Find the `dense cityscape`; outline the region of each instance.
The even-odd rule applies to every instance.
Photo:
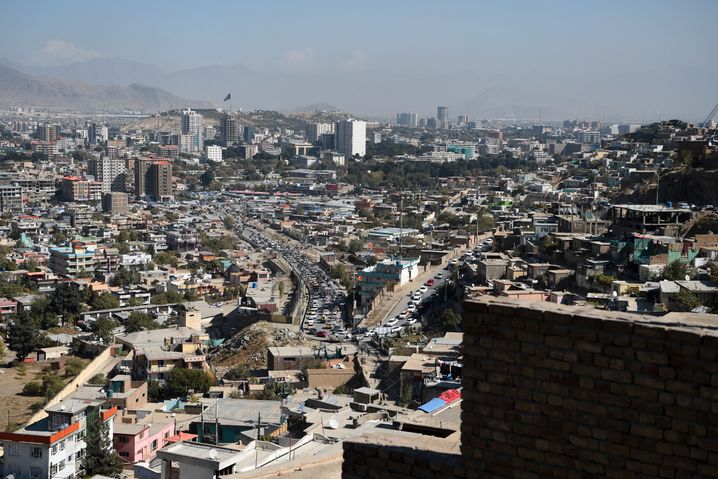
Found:
[[[643,122],[628,115],[563,116],[550,106],[503,109],[501,115],[479,114],[454,102],[418,105],[389,114],[351,111],[322,102],[294,110],[247,108],[228,75],[224,97],[191,101],[152,85],[108,86],[71,78],[73,63],[64,73],[0,59],[0,477],[16,479],[73,478],[371,478],[718,477],[718,105],[706,97],[700,119],[672,116]],[[291,55],[293,69],[315,54]],[[66,41],[54,47],[81,55]]]

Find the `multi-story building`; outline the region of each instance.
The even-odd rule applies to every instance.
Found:
[[[449,125],[449,112],[448,107],[444,106],[437,106],[437,120],[440,127],[445,128]]]
[[[224,120],[223,137],[224,142],[225,146],[230,146],[236,143],[240,138],[241,129],[239,123],[238,118],[234,115],[230,113],[226,115]]]
[[[380,291],[387,285],[396,285],[396,287],[401,287],[412,279],[417,277],[419,273],[418,268],[419,258],[408,258],[401,260],[386,259],[362,270],[357,273],[357,289],[361,307],[367,307]]]
[[[0,432],[0,440],[4,448],[3,469],[4,477],[39,479],[68,479],[83,476],[82,462],[85,456],[88,422],[98,420],[107,425],[108,442],[111,443],[114,430],[113,419],[117,412],[117,407],[104,409],[105,400],[99,399],[91,400],[67,399],[45,409],[47,417],[13,432]]]
[[[582,130],[576,132],[576,139],[579,143],[586,144],[600,144],[600,140],[601,136],[599,131],[593,130]]]
[[[366,150],[366,122],[359,120],[350,119],[340,121],[336,123],[336,150],[347,157],[352,157],[356,155],[361,157],[365,156]]]
[[[206,370],[208,367],[204,350],[210,338],[194,329],[180,326],[171,328],[137,332],[116,336],[116,342],[125,345],[133,351],[133,365],[132,378],[140,380],[156,380],[163,381],[168,373],[175,367]]]
[[[396,122],[398,126],[414,127],[418,126],[418,115],[415,113],[398,113],[397,116]]]
[[[307,125],[306,132],[306,136],[308,140],[313,143],[317,143],[323,134],[329,134],[334,133],[334,124],[330,123],[312,123]]]
[[[44,124],[38,126],[36,130],[37,137],[40,141],[47,142],[53,142],[57,141],[60,137],[60,124]]]
[[[180,147],[183,152],[188,153],[200,153],[203,149],[203,126],[202,115],[190,109],[182,111],[181,126],[181,134],[185,139],[180,138]]]
[[[102,207],[104,212],[111,213],[126,213],[129,211],[128,202],[128,197],[127,193],[117,192],[104,193],[102,199]]]
[[[21,211],[23,208],[23,191],[22,187],[16,184],[7,184],[5,185],[0,185],[0,212],[4,212]]]
[[[206,154],[208,162],[222,163],[223,159],[222,147],[215,145],[210,145],[206,147]]]
[[[133,407],[131,411],[125,410],[119,415],[117,415],[114,426],[114,442],[113,446],[124,463],[131,464],[150,461],[156,456],[156,452],[169,443],[169,439],[175,434],[175,422],[171,414],[158,411],[139,411]]]
[[[101,158],[93,158],[88,161],[88,175],[92,175],[95,180],[102,183],[102,192],[105,193],[112,191],[119,191],[121,192],[125,190],[126,172],[126,164],[124,159],[116,158],[106,156]]]
[[[85,226],[91,224],[95,210],[87,205],[76,205],[70,208],[67,208],[66,212],[69,213],[70,217],[71,226],[77,228]]]
[[[80,273],[95,271],[95,260],[97,245],[93,242],[74,241],[68,246],[62,247],[50,248],[50,267],[53,272],[62,276],[74,276]]]
[[[166,234],[166,243],[168,248],[174,251],[178,251],[182,252],[193,251],[197,248],[199,241],[198,235],[195,231],[187,230],[181,231],[168,231]]]
[[[172,186],[172,163],[166,160],[160,160],[149,158],[140,158],[135,163],[135,194],[138,198],[145,197],[149,197],[157,201],[160,201],[171,198],[173,193]]]
[[[74,176],[69,176],[62,179],[61,188],[62,196],[65,201],[76,202],[97,201],[101,199],[102,191],[102,183],[96,181],[92,181],[85,178]]]

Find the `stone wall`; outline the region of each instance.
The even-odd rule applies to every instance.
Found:
[[[599,311],[591,308],[572,308],[538,303],[530,305],[486,300],[464,304],[464,360],[462,428],[462,455],[467,477],[517,477],[526,478],[562,477],[662,477],[671,478],[718,477],[718,317],[714,315],[672,314],[660,318]]]

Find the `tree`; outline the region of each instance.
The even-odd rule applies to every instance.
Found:
[[[179,303],[184,301],[184,296],[180,293],[172,291],[158,293],[153,296],[151,300],[152,304],[164,304]]]
[[[137,311],[130,314],[125,324],[125,332],[130,333],[145,330],[150,330],[159,329],[161,326],[157,321],[148,314]]]
[[[133,270],[120,267],[116,273],[113,276],[110,282],[110,285],[120,287],[138,283],[140,279],[139,277],[139,273]]]
[[[57,286],[57,287],[50,297],[51,301],[51,309],[61,317],[64,324],[69,319],[71,323],[79,315],[82,310],[82,306],[87,299],[85,294],[73,285],[65,283]]]
[[[24,313],[17,316],[12,322],[9,327],[7,337],[10,348],[16,353],[18,359],[22,360],[26,358],[28,354],[42,345],[42,338],[38,322],[28,316]]]
[[[39,381],[32,381],[28,383],[23,387],[22,394],[26,396],[44,396],[44,391],[42,383]]]
[[[111,342],[113,338],[113,331],[119,324],[117,321],[109,317],[100,317],[91,324],[90,328],[91,332],[97,336],[103,343],[107,344]]]
[[[688,312],[702,305],[699,297],[687,289],[681,288],[679,292],[676,295],[675,300],[680,310]]]
[[[65,364],[65,375],[68,377],[73,377],[80,373],[85,367],[85,363],[81,359],[74,357],[67,357]]]
[[[451,331],[456,331],[460,328],[461,324],[461,317],[454,309],[449,308],[444,311],[441,316],[441,323],[444,330],[448,332]]]
[[[710,277],[711,281],[717,284],[718,284],[718,262],[712,262],[710,265]]]
[[[90,378],[88,381],[89,384],[103,386],[107,384],[108,379],[106,375],[101,373],[98,373]]]
[[[207,169],[199,178],[202,185],[206,188],[210,187],[214,182],[215,181],[215,177],[213,172],[211,169]]]
[[[45,398],[49,400],[56,396],[63,389],[65,385],[63,380],[56,372],[52,371],[46,371],[42,379],[42,386],[44,393]]]
[[[120,458],[116,454],[112,448],[112,439],[109,433],[109,428],[106,422],[102,421],[101,415],[97,412],[87,419],[86,453],[83,462],[83,466],[87,476],[101,475],[112,477],[117,476],[122,470],[122,463]]]
[[[208,391],[210,387],[214,384],[214,380],[212,376],[203,370],[199,369],[188,369],[177,367],[171,369],[166,378],[163,390],[163,396],[169,398],[173,398],[187,395],[190,390],[196,393],[202,394]]]
[[[690,275],[690,271],[689,266],[685,263],[680,262],[679,260],[675,260],[667,265],[663,270],[662,275],[664,279],[669,280],[677,280],[681,281],[684,280],[686,275]]]
[[[153,259],[155,263],[159,265],[163,265],[167,264],[173,267],[176,267],[178,263],[177,257],[173,254],[169,252],[165,251],[160,251],[154,255]]]
[[[93,294],[90,299],[89,304],[92,310],[103,310],[119,308],[120,304],[119,300],[112,294],[108,292],[105,292],[98,295]]]
[[[238,365],[229,370],[224,376],[224,379],[232,381],[244,379],[250,376],[250,372],[245,365]]]

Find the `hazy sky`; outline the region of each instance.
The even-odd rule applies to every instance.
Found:
[[[11,1],[3,4],[3,27],[0,31],[0,57],[20,63],[53,66],[102,57],[128,59],[151,64],[168,71],[212,64],[245,64],[257,70],[298,74],[375,72],[379,75],[422,73],[426,74],[479,75],[528,82],[535,76],[539,85],[572,77],[574,94],[589,72],[614,73],[630,79],[632,75],[662,75],[665,70],[677,70],[715,80],[718,76],[715,48],[718,43],[718,0],[628,0],[424,1],[420,0],[394,1],[216,1],[152,0],[111,2],[85,1]],[[714,98],[696,99],[696,105],[718,101],[718,90]]]
[[[208,64],[245,63],[256,68],[289,69],[305,68],[336,69],[383,68],[430,70],[454,69],[480,71],[489,69],[550,70],[557,72],[598,66],[648,71],[665,62],[696,66],[715,61],[715,47],[718,43],[718,2],[714,0],[696,1],[609,1],[605,0],[531,1],[290,1],[126,1],[118,2],[33,0],[8,2],[3,5],[3,27],[0,31],[0,56],[23,63],[55,64],[100,57],[120,57],[153,64],[166,69],[190,68]]]

